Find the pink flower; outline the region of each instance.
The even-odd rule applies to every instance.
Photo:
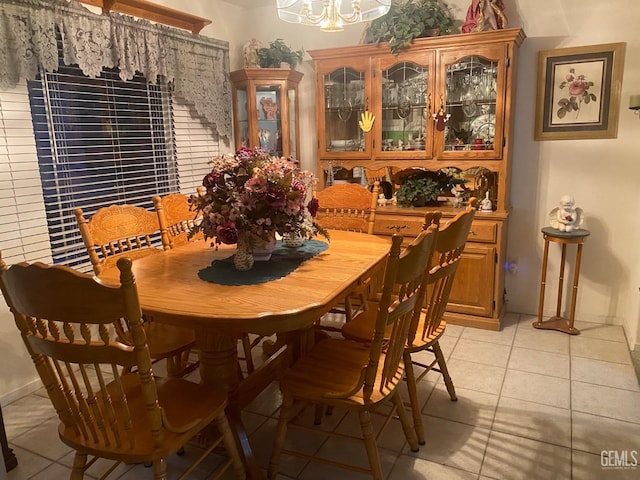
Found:
[[[587,88],[586,82],[585,82],[581,80],[574,80],[569,86],[569,93],[573,96],[579,96],[583,95]]]
[[[582,96],[588,88],[588,84],[584,75],[579,75],[574,78],[572,74],[570,82],[569,88],[569,93],[573,96]]]

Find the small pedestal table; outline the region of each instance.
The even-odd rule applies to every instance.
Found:
[[[582,251],[582,247],[586,239],[590,235],[590,231],[583,229],[578,229],[568,232],[561,231],[551,227],[544,227],[542,231],[545,242],[542,268],[538,316],[538,320],[532,324],[534,328],[550,330],[556,330],[577,336],[581,332],[574,327],[574,320]],[[543,322],[543,312],[545,293],[547,266],[549,246],[550,242],[558,243],[562,245],[557,300],[556,315]],[[562,298],[567,244],[576,244],[577,248],[569,320],[561,316]]]

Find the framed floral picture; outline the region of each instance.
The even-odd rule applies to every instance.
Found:
[[[608,138],[617,138],[617,133],[620,97],[625,48],[625,43],[607,44],[539,51],[535,131],[535,140],[541,140]]]

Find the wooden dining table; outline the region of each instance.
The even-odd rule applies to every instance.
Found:
[[[222,245],[217,249],[201,240],[158,254],[135,259],[133,266],[141,307],[144,313],[155,321],[192,328],[196,331],[196,347],[199,351],[201,382],[226,385],[229,395],[228,414],[250,478],[265,478],[256,462],[240,414],[241,410],[266,388],[304,349],[313,337],[310,333],[315,322],[357,287],[362,280],[382,269],[390,246],[390,239],[355,232],[331,231],[328,249],[304,262],[286,276],[262,283],[246,285],[224,285],[200,279],[199,272],[217,260],[225,259],[235,253],[235,245]],[[238,368],[237,339],[243,333],[271,335],[277,333],[282,346],[262,365],[245,377]],[[119,276],[118,268],[111,268],[99,274],[102,280],[117,283]]]

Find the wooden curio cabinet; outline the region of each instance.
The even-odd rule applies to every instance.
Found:
[[[376,180],[388,181],[393,191],[403,173],[410,170],[453,171],[463,182],[467,196],[491,200],[492,211],[477,213],[451,295],[446,318],[452,323],[498,330],[504,310],[504,271],[507,224],[510,208],[510,184],[517,52],[526,35],[520,28],[493,31],[418,39],[395,57],[386,46],[373,44],[309,51],[315,65],[319,179],[321,187],[337,180],[370,184]],[[375,234],[390,235],[399,227],[406,237],[420,232],[424,212],[434,208],[387,205],[377,209]],[[457,211],[445,196],[437,208],[443,211],[443,222],[453,217]],[[375,119],[370,131],[365,132],[358,126],[364,112],[372,114]]]
[[[233,110],[234,116],[234,134],[236,148],[246,147],[250,148],[259,147],[275,155],[299,158],[298,85],[304,74],[295,70],[286,68],[252,68],[231,72]]]

